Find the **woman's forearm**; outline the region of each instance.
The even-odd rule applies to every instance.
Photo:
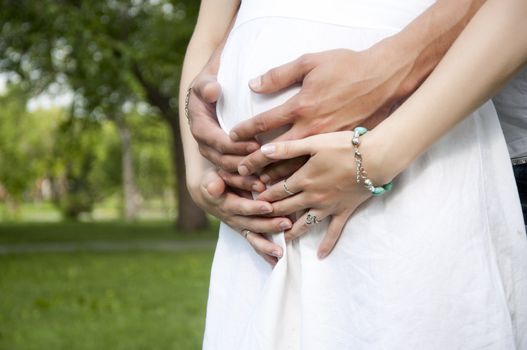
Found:
[[[187,185],[191,194],[198,187],[201,176],[210,165],[201,155],[199,151],[198,145],[191,133],[185,113],[185,105],[187,90],[195,76],[199,73],[209,58],[212,60],[217,59],[214,54],[214,49],[210,46],[205,46],[191,41],[187,50],[183,67],[180,85],[179,98],[179,118],[182,142],[184,149],[186,172],[186,177]]]
[[[196,142],[191,134],[185,114],[185,101],[188,88],[195,77],[201,72],[205,65],[213,71],[218,69],[220,55],[226,35],[232,24],[233,19],[239,5],[239,1],[234,0],[208,1],[202,1],[200,12],[197,24],[191,40],[188,46],[183,66],[179,94],[179,108],[181,136],[184,148],[187,180],[187,185],[192,194],[193,190],[199,187],[199,182],[202,176],[209,164],[201,155]]]
[[[383,164],[383,169],[389,169],[390,174],[380,174],[379,181],[390,180],[405,168],[449,130],[490,97],[527,62],[527,0],[488,0],[474,17],[434,71],[421,87],[394,113],[371,133],[369,144],[381,148],[372,152],[375,164]],[[401,142],[402,139],[410,139],[411,142]]]

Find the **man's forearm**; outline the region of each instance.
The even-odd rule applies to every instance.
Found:
[[[439,0],[413,21],[399,33],[382,41],[374,47],[384,52],[383,57],[391,57],[399,62],[399,66],[406,71],[406,77],[399,88],[399,95],[405,97],[415,91],[436,66],[471,19],[486,0]]]
[[[525,19],[527,12],[527,2],[523,0],[488,0],[474,17],[430,76],[414,94],[395,112],[368,136],[374,138],[372,150],[383,159],[378,162],[379,173],[388,168],[394,171],[380,181],[389,180],[404,169],[458,123],[465,118],[476,108],[498,91],[527,61],[527,23]],[[412,135],[412,142],[400,143],[402,135]]]

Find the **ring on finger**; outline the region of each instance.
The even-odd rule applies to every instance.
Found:
[[[245,239],[247,239],[247,237],[251,232],[250,230],[246,229],[245,229],[241,231],[242,234]]]
[[[322,221],[318,220],[317,216],[309,213],[308,212],[305,221],[305,223],[308,225],[317,224],[321,222]]]
[[[287,179],[283,180],[283,187],[285,192],[289,195],[291,196],[296,194],[295,193],[291,191],[290,190],[288,187],[287,183]]]

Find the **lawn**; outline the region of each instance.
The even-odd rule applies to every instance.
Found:
[[[201,349],[209,275],[213,252],[213,247],[194,251],[174,252],[134,251],[124,252],[33,253],[0,255],[0,349],[18,350],[35,349],[41,350],[128,349]],[[0,225],[0,243],[4,245],[29,242],[43,244],[48,240],[66,242],[91,240],[168,239],[182,240],[215,238],[214,229],[194,235],[172,232],[169,223],[146,223],[130,225],[119,223],[98,224],[20,224]]]
[[[144,240],[214,240],[217,238],[218,226],[218,222],[213,222],[212,227],[208,230],[200,232],[178,232],[174,230],[173,222],[167,221],[151,221],[132,223],[128,223],[117,221],[108,221],[106,222],[61,222],[29,223],[25,222],[19,223],[0,223],[0,244],[13,243],[69,242],[76,242],[100,240],[119,241]]]

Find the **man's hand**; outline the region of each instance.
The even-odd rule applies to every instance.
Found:
[[[257,93],[274,93],[297,83],[303,83],[300,92],[285,103],[239,124],[231,132],[230,137],[236,141],[253,139],[256,135],[285,125],[291,125],[290,129],[275,141],[299,139],[308,136],[329,132],[352,129],[360,123],[370,128],[382,121],[399,101],[410,94],[412,90],[407,89],[403,83],[412,69],[411,61],[398,57],[392,57],[386,54],[384,48],[375,47],[365,51],[357,52],[345,49],[341,49],[312,54],[306,54],[296,60],[271,70],[250,82],[250,88]],[[243,160],[238,168],[240,175],[248,175],[260,170],[270,161],[258,150]],[[402,60],[396,64],[392,64],[396,58]]]
[[[245,156],[259,148],[259,144],[254,141],[235,142],[229,138],[227,134],[222,130],[217,120],[215,108],[216,103],[221,93],[221,88],[215,76],[204,70],[197,76],[192,85],[192,89],[188,104],[189,114],[190,129],[199,146],[200,153],[207,159],[219,168],[231,172],[236,171],[239,163]]]
[[[359,123],[371,128],[376,125],[389,114],[401,102],[412,93],[431,72],[485,0],[437,0],[434,4],[396,35],[385,39],[365,51],[355,52],[348,50],[337,50],[305,55],[294,61],[277,68],[273,69],[250,83],[251,88],[258,93],[272,93],[296,83],[302,83],[302,89],[299,93],[284,104],[239,125],[232,130],[231,135],[232,140],[249,140],[259,133],[284,125],[292,125],[291,129],[277,140],[291,140],[322,133],[343,130],[350,130]],[[268,162],[258,150],[246,158],[238,168],[239,174],[250,174],[262,169]]]

